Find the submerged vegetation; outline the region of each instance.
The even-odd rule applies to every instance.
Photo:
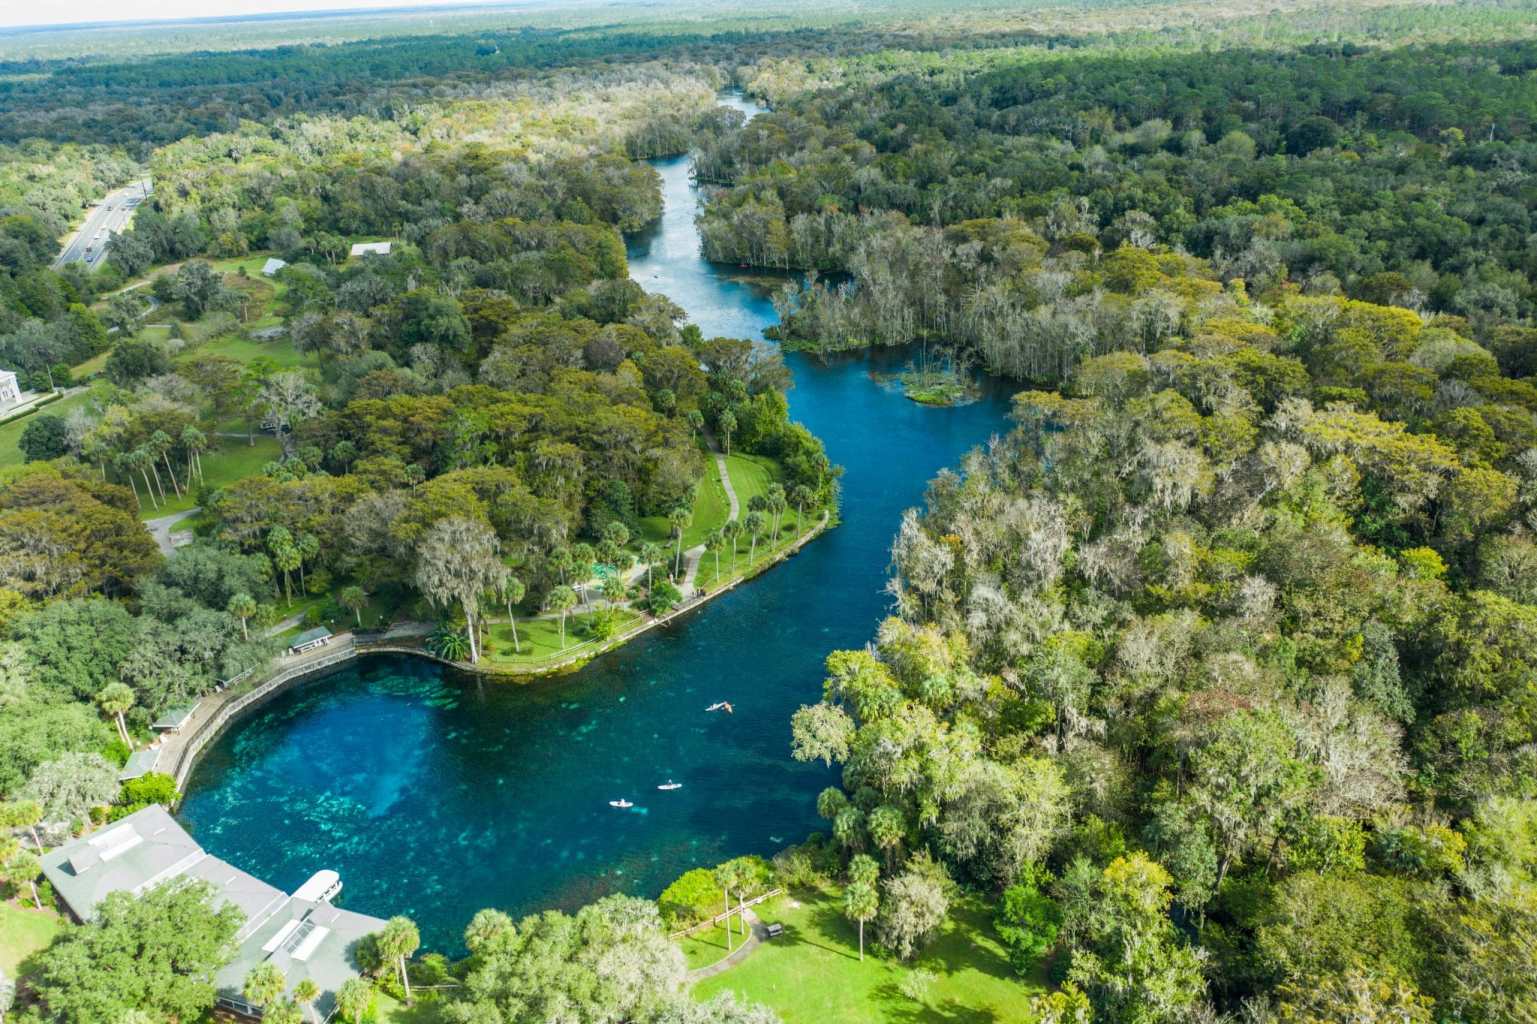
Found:
[[[697,223],[707,258],[795,275],[775,297],[784,348],[828,354],[884,345],[917,353],[895,382],[915,402],[947,406],[972,397],[974,365],[1017,383],[1012,430],[931,481],[924,507],[891,524],[891,613],[865,649],[834,651],[787,729],[790,755],[842,773],[816,801],[826,833],[686,874],[656,902],[621,895],[516,921],[491,908],[466,923],[464,961],[416,955],[420,935],[403,917],[365,944],[357,983],[336,993],[342,1020],[372,1019],[380,1006],[457,1023],[918,1020],[1485,1024],[1531,1021],[1537,936],[1537,263],[1536,17],[1528,4],[1051,5],[1011,12],[918,0],[875,14],[785,5],[738,17],[580,8],[524,25],[475,21],[475,31],[252,28],[248,44],[200,54],[138,34],[60,57],[46,41],[0,70],[0,366],[56,400],[1,428],[0,644],[0,1006],[27,1022],[190,1021],[208,1013],[239,915],[197,886],[118,894],[85,926],[51,917],[40,852],[176,791],[160,776],[120,786],[117,771],[157,717],[267,663],[297,620],[365,628],[423,619],[438,656],[519,672],[601,649],[695,597],[754,574],[833,517],[839,480],[818,439],[791,419],[780,352],[755,340],[707,337],[672,300],[630,281],[623,236],[657,219],[662,200],[649,157],[688,153],[708,198]],[[146,174],[156,188],[97,268],[52,263],[83,204]],[[300,1020],[316,994],[255,973],[245,986],[277,1021]],[[773,104],[749,124],[716,98],[729,85]],[[145,524],[181,512],[195,540],[179,548]]]

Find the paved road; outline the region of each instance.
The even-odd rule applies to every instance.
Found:
[[[150,182],[146,179],[112,192],[99,204],[92,208],[81,228],[69,239],[55,263],[55,267],[78,261],[84,263],[88,269],[96,269],[104,257],[109,238],[126,226],[138,204],[149,190]]]
[[[161,551],[165,556],[170,556],[178,545],[173,536],[173,530],[182,521],[196,514],[201,510],[197,506],[184,511],[146,520],[144,522]]]

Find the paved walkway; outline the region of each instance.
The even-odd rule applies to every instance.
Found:
[[[718,451],[713,451],[713,455],[721,481],[729,501],[729,514],[728,519],[737,519],[740,512],[740,504],[729,475],[728,466],[725,456]]]
[[[150,519],[144,521],[163,555],[170,556],[177,546],[172,533],[174,527],[179,523],[197,514],[201,510],[195,506],[193,508],[177,513]]]
[[[228,704],[245,696],[250,688],[236,685],[224,690],[205,695],[197,703],[192,714],[177,732],[165,734],[159,741],[155,770],[168,773],[176,772],[183,751],[224,708]],[[352,633],[347,632],[335,635],[328,644],[297,655],[286,655],[275,658],[265,675],[270,678],[281,674],[290,669],[333,658],[336,654],[350,652],[355,647]]]
[[[741,917],[748,923],[751,933],[743,943],[725,957],[710,965],[689,971],[686,976],[686,981],[691,984],[721,973],[737,965],[743,960],[763,941],[767,940],[767,928],[750,908],[743,908]]]

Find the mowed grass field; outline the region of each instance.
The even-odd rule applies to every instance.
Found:
[[[202,459],[204,480],[210,488],[218,488],[247,477],[259,474],[264,466],[281,455],[279,442],[271,437],[257,436],[253,446],[243,439],[231,438],[220,438],[218,447],[204,453]],[[140,519],[154,518],[190,509],[196,504],[193,491],[184,487],[182,495],[178,497],[173,490],[162,466],[161,474],[166,490],[167,500],[157,507],[145,498],[142,480],[136,480],[142,502]],[[185,476],[185,465],[177,465],[178,480]]]
[[[18,965],[29,956],[48,945],[64,925],[58,915],[34,909],[29,904],[24,908],[11,901],[0,901],[0,971],[10,978],[16,978]]]
[[[953,907],[941,933],[912,964],[903,964],[871,954],[872,926],[866,925],[866,959],[859,961],[857,927],[843,916],[840,893],[829,890],[797,890],[758,909],[763,921],[782,923],[785,933],[757,947],[743,962],[694,986],[693,995],[703,1001],[728,988],[744,999],[767,1004],[788,1024],[868,1024],[875,1021],[920,1024],[1029,1024],[1033,1019],[1028,1007],[1031,996],[1045,990],[1042,977],[1021,978],[1014,973],[992,929],[989,907],[975,897],[964,897]],[[902,993],[901,981],[916,968],[936,976],[917,1000]],[[710,951],[697,943],[687,953],[692,967],[701,959]],[[723,940],[716,954],[724,955]]]

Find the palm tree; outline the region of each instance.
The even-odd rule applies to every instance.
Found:
[[[798,535],[802,532],[802,517],[804,508],[815,500],[815,496],[811,489],[805,485],[796,485],[791,492],[791,499],[796,507],[797,515],[797,522],[796,531]]]
[[[267,536],[267,547],[271,555],[274,565],[282,574],[284,595],[287,603],[291,605],[290,573],[297,568],[300,560],[299,552],[288,529],[280,525],[272,527]]]
[[[296,1004],[305,1009],[305,1016],[312,1018],[313,1012],[313,1004],[320,994],[320,990],[315,982],[308,978],[300,980],[294,987],[293,998]]]
[[[736,569],[736,560],[738,548],[738,541],[743,528],[741,521],[737,519],[730,519],[722,526],[722,534],[730,541],[732,549],[732,567],[734,573]]]
[[[767,511],[771,513],[773,517],[772,533],[776,542],[779,538],[780,516],[788,507],[784,487],[778,483],[773,483],[767,488],[765,505]]]
[[[717,583],[719,576],[719,564],[720,552],[725,540],[723,529],[717,528],[708,534],[705,541],[706,550],[710,551],[714,556],[715,576]]]
[[[846,888],[844,894],[844,909],[847,917],[857,922],[859,931],[859,959],[863,961],[863,938],[865,923],[878,915],[879,901],[876,886],[870,882],[860,881],[851,883]]]
[[[106,685],[97,695],[96,702],[103,711],[113,716],[123,743],[131,749],[133,745],[125,724],[124,714],[135,704],[135,696],[133,690],[123,682],[113,682]]]
[[[376,936],[376,945],[381,956],[396,964],[407,1004],[412,1002],[407,962],[420,945],[420,937],[418,929],[414,922],[402,915],[391,918]]]
[[[249,642],[248,620],[257,613],[257,603],[252,596],[241,591],[231,596],[226,610],[232,615],[240,619],[242,627],[243,639]]]
[[[570,586],[561,585],[552,590],[547,600],[549,608],[560,615],[561,645],[563,651],[566,646],[566,620],[567,614],[577,603],[577,596]]]
[[[730,860],[716,867],[713,872],[715,883],[722,888],[725,911],[725,919],[727,934],[728,953],[731,949],[733,930],[731,914],[731,894],[740,887],[743,882],[741,866],[736,860]]]
[[[304,569],[306,564],[313,561],[318,555],[321,549],[321,544],[317,536],[310,533],[301,533],[295,543],[299,556],[299,563],[298,570],[301,582],[301,592],[308,592]]]
[[[180,436],[181,445],[188,454],[188,474],[189,486],[194,474],[200,482],[205,480],[201,463],[201,453],[208,448],[208,440],[206,435],[194,425],[189,424],[183,430]]]
[[[275,965],[269,962],[264,962],[254,967],[247,975],[243,987],[243,993],[247,1000],[257,1007],[266,1007],[276,1002],[286,989],[287,983],[283,972]]]
[[[622,602],[627,594],[627,589],[623,580],[618,574],[614,573],[605,577],[602,583],[602,594],[612,605]]]
[[[730,409],[721,412],[717,420],[717,426],[722,437],[724,452],[729,457],[731,449],[731,438],[737,427],[737,419]]]
[[[743,526],[751,536],[751,543],[749,559],[749,567],[754,563],[757,538],[763,530],[766,524],[765,518],[762,512],[754,510],[748,513]]]
[[[343,1019],[351,1024],[360,1024],[373,1002],[373,990],[371,985],[361,977],[353,977],[344,982],[336,992],[336,1009]]]
[[[652,586],[652,577],[653,567],[663,559],[664,555],[660,546],[652,542],[643,543],[640,553],[640,558],[646,567],[647,577],[647,589],[650,590]]]
[[[362,587],[357,585],[349,585],[341,590],[338,596],[338,602],[344,607],[355,612],[357,627],[361,628],[361,609],[367,606],[368,600],[368,595]]]
[[[174,445],[172,440],[168,434],[162,430],[156,430],[152,435],[148,443],[153,451],[159,456],[166,466],[168,475],[172,480],[174,492],[181,498],[181,489],[172,463],[169,458],[169,451]]]
[[[521,580],[514,576],[508,575],[502,585],[501,594],[507,608],[509,623],[516,653],[521,653],[519,640],[514,613],[514,606],[522,601],[527,590]]]
[[[678,506],[668,513],[668,522],[676,542],[675,562],[673,576],[677,577],[681,568],[681,543],[684,531],[688,526],[692,518],[692,512],[688,507]]]

